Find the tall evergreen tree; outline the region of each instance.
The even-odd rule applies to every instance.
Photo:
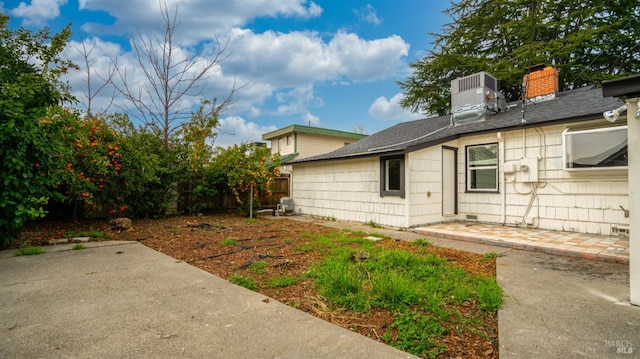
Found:
[[[434,38],[432,50],[423,58],[410,65],[413,72],[406,81],[398,82],[406,96],[401,105],[415,112],[423,112],[429,114],[444,114],[450,112],[450,80],[481,71],[487,71],[500,80],[500,89],[509,101],[518,100],[522,93],[522,78],[528,66],[542,63],[556,67],[560,73],[560,89],[565,90],[599,83],[604,80],[638,73],[640,65],[640,4],[635,0],[589,0],[585,1],[569,0],[461,0],[453,3],[445,12],[453,21],[444,25],[440,33],[431,34]]]

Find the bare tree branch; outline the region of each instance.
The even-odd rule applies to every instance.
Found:
[[[174,44],[175,32],[180,23],[178,19],[178,5],[172,13],[166,3],[161,3],[160,8],[164,25],[164,36],[145,37],[139,29],[136,35],[130,33],[130,40],[140,70],[146,79],[136,90],[127,81],[127,69],[114,66],[119,82],[111,81],[119,93],[132,103],[138,114],[132,116],[141,120],[147,128],[163,139],[165,146],[169,146],[171,140],[181,128],[183,122],[189,119],[192,113],[192,106],[185,105],[186,97],[200,97],[207,84],[207,76],[210,71],[221,63],[226,57],[228,41],[223,44],[216,39],[214,43],[216,51],[213,55],[201,51],[196,53],[187,53],[184,58],[178,58],[182,44]],[[217,115],[228,108],[235,100],[236,82],[224,99],[211,109]]]
[[[115,75],[115,67],[109,66],[106,76],[103,77],[93,68],[97,60],[91,58],[91,55],[95,49],[96,45],[96,40],[94,39],[90,48],[88,48],[84,38],[80,35],[81,44],[81,48],[74,46],[74,48],[81,54],[85,66],[86,80],[86,88],[83,93],[86,103],[84,103],[88,117],[92,117],[96,114],[93,113],[93,100],[106,88],[111,84],[113,76]],[[114,88],[114,91],[110,97],[108,105],[99,112],[106,113],[113,104],[114,101],[117,94]],[[96,77],[101,78],[102,82],[94,91],[92,81],[92,70]]]

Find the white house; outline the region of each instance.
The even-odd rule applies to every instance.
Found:
[[[556,69],[539,67],[525,77],[527,100],[522,104],[506,105],[496,90],[497,81],[485,72],[452,81],[452,114],[399,124],[328,153],[291,161],[296,176],[292,179],[292,195],[297,211],[318,216],[406,228],[451,220],[470,220],[525,227],[604,234],[608,235],[628,231],[628,207],[629,203],[626,117],[623,113],[616,122],[609,122],[602,113],[617,108],[622,104],[616,98],[604,98],[600,88],[588,87],[558,93],[558,79]]]

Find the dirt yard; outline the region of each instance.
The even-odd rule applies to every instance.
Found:
[[[302,274],[312,265],[323,260],[323,252],[315,250],[307,250],[305,246],[313,236],[338,231],[321,225],[286,219],[274,219],[262,217],[253,222],[239,216],[197,216],[172,217],[163,219],[133,221],[133,230],[114,233],[108,227],[106,221],[94,221],[77,224],[43,223],[32,226],[25,231],[24,238],[34,241],[38,236],[42,240],[71,233],[93,233],[94,239],[136,240],[149,247],[226,279],[233,274],[252,278],[258,283],[264,283],[269,277],[286,276],[305,278]],[[269,297],[315,316],[378,341],[382,341],[382,337],[393,321],[393,313],[381,310],[372,310],[367,313],[333,310],[326,305],[315,289],[310,279],[304,279],[292,285],[281,287],[258,286],[257,291]],[[464,317],[475,318],[467,325],[448,329],[446,335],[435,342],[446,346],[446,351],[438,358],[498,358],[498,337],[497,316],[481,312],[476,303],[465,302],[456,308]],[[467,273],[495,276],[495,259],[488,260],[475,254],[431,246],[427,246],[429,251],[464,269]],[[419,247],[403,241],[386,238],[375,245],[415,251]],[[269,263],[259,271],[253,266],[256,262]],[[368,233],[375,234],[377,229],[372,227]]]

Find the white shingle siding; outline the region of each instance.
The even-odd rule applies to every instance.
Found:
[[[401,227],[407,227],[406,200],[396,197],[379,197],[379,160],[375,158],[365,158],[356,160],[344,160],[328,162],[298,164],[295,168],[295,175],[292,180],[295,207],[303,213],[322,217],[361,222],[370,222]]]
[[[380,224],[401,227],[408,227],[451,220],[463,220],[475,215],[479,221],[546,229],[611,234],[613,226],[627,226],[629,222],[620,206],[628,209],[628,179],[626,170],[571,172],[562,169],[562,132],[572,124],[541,127],[537,129],[518,130],[502,132],[499,139],[496,133],[465,137],[409,153],[405,158],[405,198],[379,196],[380,166],[378,157],[303,163],[295,165],[296,174],[293,179],[293,196],[296,206],[304,213],[325,217],[362,222],[373,221]],[[499,193],[466,192],[466,146],[498,142],[499,161]],[[442,216],[442,146],[457,148],[457,216]],[[532,190],[536,183],[523,182],[524,173],[503,174],[504,162],[520,165],[522,158],[537,158],[538,172],[537,196],[532,202]]]
[[[502,133],[504,149],[505,159],[499,163],[510,162],[519,163],[522,157],[539,157],[538,165],[539,185],[536,198],[523,222],[523,217],[531,201],[533,184],[519,181],[521,173],[505,174],[500,171],[502,176],[506,176],[505,187],[500,189],[500,194],[478,193],[465,193],[465,167],[464,148],[468,145],[493,142],[498,140],[495,134],[462,138],[451,145],[458,148],[459,195],[458,199],[459,219],[465,219],[467,214],[477,215],[479,221],[502,222],[502,191],[506,191],[505,224],[527,226],[527,217],[533,218],[535,226],[546,229],[574,231],[605,234],[611,234],[612,225],[625,226],[629,224],[620,206],[627,208],[628,196],[627,172],[623,170],[574,172],[562,170],[562,131],[571,125],[542,126],[537,132],[533,129],[526,130],[526,149],[523,153],[523,130],[510,131]]]

